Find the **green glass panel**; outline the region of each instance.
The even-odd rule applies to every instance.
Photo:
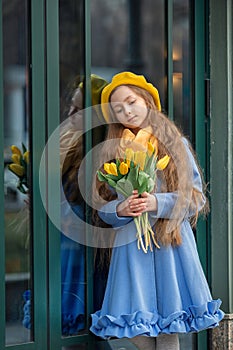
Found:
[[[194,64],[192,52],[193,43],[192,38],[193,34],[192,30],[191,15],[191,1],[189,0],[179,1],[181,0],[175,0],[173,7],[173,87],[174,119],[176,123],[183,131],[185,135],[189,135],[191,139],[194,133],[193,124],[194,117],[193,112],[192,77]]]
[[[4,164],[5,163],[1,162],[0,179],[0,227],[3,227],[0,237],[0,282],[1,280],[0,287],[1,302],[0,308],[1,306],[0,321],[1,329],[4,329],[5,325],[5,246],[4,223]],[[4,132],[3,128],[4,122],[3,99],[3,67],[2,44],[2,19],[3,21],[2,14],[0,16],[0,49],[1,47],[0,54],[0,113],[0,139],[1,159],[4,159]],[[4,348],[5,344],[5,332],[0,332],[0,348]],[[2,9],[2,1],[0,1],[0,6]]]
[[[28,32],[26,23],[28,19],[28,1],[2,1],[3,25],[3,58],[4,80],[4,174],[5,200],[4,204],[5,214],[5,246],[6,252],[5,275],[6,299],[6,344],[14,344],[31,341],[31,333],[28,328],[30,325],[27,319],[26,310],[24,307],[27,302],[27,291],[30,287],[31,283],[31,266],[30,209],[29,193],[30,189],[30,160],[24,153],[30,146],[29,138],[30,122],[29,109],[28,60],[29,53],[28,48]],[[16,145],[17,149],[11,150],[11,145]],[[8,170],[10,165],[12,171]]]
[[[60,142],[62,193],[64,190],[64,200],[62,200],[61,215],[61,250],[60,254],[61,258],[61,311],[62,333],[63,337],[72,336],[84,333],[87,328],[86,319],[87,298],[86,265],[86,246],[73,236],[73,240],[67,232],[72,225],[74,225],[73,219],[67,220],[72,214],[79,216],[84,219],[85,203],[80,193],[78,178],[79,166],[83,158],[84,151],[83,144],[84,140],[82,136],[84,132],[84,127],[82,115],[78,113],[84,108],[85,101],[84,94],[85,77],[84,68],[85,47],[84,40],[84,21],[85,17],[84,10],[84,1],[62,0],[59,3],[59,60],[60,82]],[[77,345],[77,349],[86,349],[86,345]],[[78,236],[82,226],[77,225],[76,231]]]
[[[140,74],[144,74],[159,90],[161,100],[163,108],[167,109],[166,87],[166,42],[165,19],[165,1],[161,0],[152,1],[132,0],[127,1],[115,0],[114,3],[104,0],[91,0],[91,4],[92,42],[92,73],[96,73],[108,80],[116,73],[123,70],[129,70]]]

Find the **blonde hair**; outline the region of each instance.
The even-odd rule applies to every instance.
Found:
[[[171,244],[175,246],[180,245],[182,242],[180,231],[180,226],[182,221],[187,214],[187,210],[191,208],[194,214],[190,221],[192,226],[195,226],[200,212],[208,212],[208,202],[205,197],[205,206],[199,211],[200,206],[204,203],[203,198],[203,194],[193,187],[192,180],[192,169],[188,167],[190,163],[188,159],[187,151],[182,133],[176,126],[175,123],[168,119],[164,113],[158,111],[156,107],[152,96],[144,89],[131,85],[126,85],[131,89],[139,96],[143,98],[148,108],[148,124],[152,127],[153,135],[158,139],[158,159],[167,154],[171,157],[170,161],[166,169],[163,171],[160,192],[177,192],[177,199],[172,212],[172,216],[168,219],[159,218],[156,222],[154,226],[157,238],[161,244],[166,245]],[[109,110],[109,118],[110,122],[108,129],[106,140],[111,140],[111,149],[117,150],[119,147],[119,141],[125,128],[117,120],[110,105]],[[106,183],[99,182],[97,178],[97,184],[95,191],[94,199],[100,196],[106,201],[110,201],[115,198],[115,194],[112,193]],[[100,156],[105,162],[111,160],[112,156],[112,152],[107,143],[103,145],[102,152]],[[193,150],[189,142],[188,146],[193,155],[198,168],[201,175],[203,191],[205,190],[205,186],[201,170],[198,164]]]

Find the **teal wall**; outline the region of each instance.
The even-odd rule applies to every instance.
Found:
[[[232,155],[233,147],[233,135],[232,120],[233,116],[232,103],[233,100],[232,91],[233,76],[232,71],[232,42],[233,38],[232,23],[233,14],[232,9],[232,0],[227,0],[222,2],[210,0],[210,56],[211,100],[211,140],[210,144],[211,198],[211,241],[212,253],[211,257],[212,273],[212,286],[214,297],[220,297],[223,301],[223,310],[228,313],[233,313],[233,225],[232,221],[233,209],[232,203],[233,199],[232,175],[233,171]]]

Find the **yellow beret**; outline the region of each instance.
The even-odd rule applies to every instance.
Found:
[[[124,85],[133,85],[144,89],[150,93],[154,100],[156,106],[159,111],[161,111],[161,105],[158,90],[150,83],[148,83],[143,75],[137,75],[131,72],[122,72],[117,74],[112,78],[112,82],[105,86],[103,90],[102,89],[101,100],[101,104],[102,112],[106,121],[109,121],[108,108],[109,99],[111,94],[113,90],[119,86]]]

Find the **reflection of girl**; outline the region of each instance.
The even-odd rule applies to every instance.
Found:
[[[105,296],[101,309],[92,315],[91,331],[101,337],[128,337],[142,349],[179,349],[178,333],[197,332],[204,329],[215,327],[223,317],[223,313],[219,308],[221,300],[213,300],[200,263],[191,226],[196,223],[199,213],[205,211],[207,203],[203,190],[203,184],[199,169],[189,143],[173,123],[161,111],[158,91],[142,77],[129,72],[122,72],[113,77],[113,81],[102,90],[102,111],[109,124],[106,140],[111,140],[112,149],[109,149],[109,142],[104,145],[102,151],[102,163],[109,162],[112,158],[112,150],[116,149],[115,158],[123,156],[125,149],[131,147],[133,142],[144,142],[151,139],[157,139],[158,159],[168,153],[171,158],[167,167],[158,179],[154,194],[145,192],[140,197],[136,189],[127,200],[114,193],[105,182],[97,182],[97,196],[100,201],[99,193],[107,201],[98,211],[99,217],[108,224],[112,225],[116,231],[116,241],[113,250]],[[145,253],[138,249],[135,241],[136,229],[133,218],[140,216],[144,212],[148,212],[161,248]],[[127,237],[127,243],[122,244],[122,238]]]
[[[85,300],[85,247],[81,244],[67,237],[64,232],[61,236],[61,269],[62,291],[62,331],[63,335],[71,335],[84,328]],[[83,101],[83,84],[81,83],[73,95],[69,113],[70,120],[64,123],[64,127],[61,134],[60,149],[61,147],[62,175],[62,179],[65,196],[68,202],[65,210],[72,210],[83,220],[85,220],[84,215],[85,204],[81,195],[78,183],[78,172],[83,156],[83,140],[80,136],[83,126],[82,114],[78,112],[82,109]],[[91,83],[93,114],[93,118],[101,116],[98,109],[98,105],[100,102],[100,94],[103,88],[106,84],[105,80],[98,76],[92,74],[91,79]],[[95,286],[98,288],[98,284]]]
[[[83,139],[79,136],[82,134],[83,122],[82,113],[79,113],[83,106],[83,83],[80,83],[78,87],[74,92],[72,98],[72,102],[68,114],[69,118],[61,124],[60,147],[62,179],[63,188],[67,201],[62,207],[61,217],[69,217],[68,211],[72,211],[84,221],[84,208],[85,204],[81,195],[78,182],[78,173],[81,162],[83,158]],[[85,327],[85,287],[86,283],[85,270],[85,246],[73,240],[66,236],[66,232],[61,232],[61,281],[62,335],[73,335]],[[100,94],[103,88],[107,83],[104,79],[96,75],[91,75],[92,111],[93,123],[95,118],[101,118],[102,115],[99,109],[100,98]],[[103,296],[103,289],[102,285],[106,280],[106,272],[99,268],[95,270],[94,281],[95,281],[94,300],[98,308]],[[31,295],[30,291],[25,291],[24,296],[25,301],[23,325],[28,328],[31,328]],[[98,130],[97,133],[103,133],[103,126],[102,130]]]

